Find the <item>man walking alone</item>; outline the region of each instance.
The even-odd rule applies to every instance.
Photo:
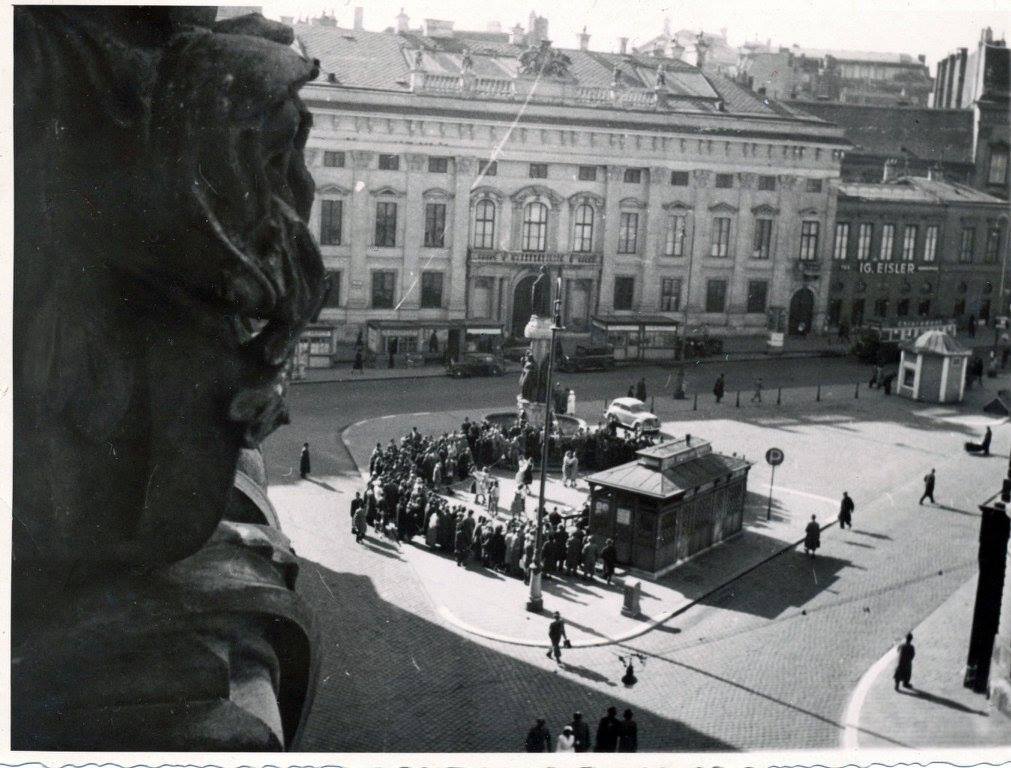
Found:
[[[311,462],[308,442],[305,442],[302,448],[300,458],[300,475],[303,480],[310,474],[311,468]]]
[[[852,528],[852,516],[855,506],[853,500],[849,497],[847,492],[844,491],[840,506],[839,518],[839,523],[840,529]]]
[[[924,491],[919,500],[919,505],[923,504],[924,499],[928,499],[931,503],[936,504],[934,497],[934,491],[936,479],[935,470],[933,467],[929,474],[924,477]]]
[[[898,691],[900,683],[906,688],[912,688],[911,683],[912,663],[915,656],[915,649],[912,643],[913,635],[909,632],[906,637],[906,641],[898,647],[898,663],[893,676],[895,690]]]
[[[555,611],[553,620],[549,626],[549,637],[552,647],[547,653],[548,658],[554,657],[557,663],[561,663],[561,645],[563,638],[567,640],[564,623],[560,616],[560,612]]]

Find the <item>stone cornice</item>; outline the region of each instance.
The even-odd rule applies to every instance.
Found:
[[[780,214],[780,209],[765,203],[763,203],[751,208],[752,215],[770,215],[774,216]]]
[[[619,203],[619,208],[626,208],[643,209],[647,208],[647,204],[645,202],[634,197],[627,197],[622,199]]]
[[[316,186],[316,193],[318,196],[323,195],[328,195],[347,196],[351,194],[351,190],[336,184],[330,183],[329,183]]]
[[[575,193],[568,198],[569,207],[574,209],[585,202],[596,208],[601,209],[605,206],[605,199],[601,196],[592,192],[585,191]]]
[[[441,188],[434,187],[425,190],[422,194],[422,197],[426,199],[436,199],[451,200],[454,198],[454,194]]]
[[[711,212],[720,212],[735,213],[740,209],[724,201],[720,201],[709,206],[708,209]]]
[[[372,196],[390,196],[399,198],[401,197],[405,197],[406,193],[388,186],[386,186],[375,189],[369,191]]]
[[[470,196],[472,203],[484,199],[490,199],[497,204],[501,204],[504,199],[503,193],[494,187],[483,185],[470,190]]]
[[[693,209],[693,206],[680,200],[672,201],[662,204],[662,209],[666,211],[689,211]]]

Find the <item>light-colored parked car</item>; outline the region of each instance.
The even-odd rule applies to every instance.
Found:
[[[636,398],[622,397],[612,401],[605,412],[605,418],[610,422],[614,422],[628,429],[646,434],[658,432],[660,428],[660,422],[658,418],[647,410],[644,403]]]

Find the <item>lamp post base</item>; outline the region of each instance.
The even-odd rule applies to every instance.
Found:
[[[543,611],[542,582],[542,574],[538,571],[531,571],[530,584],[528,600],[526,604],[526,609],[528,612],[539,613]]]

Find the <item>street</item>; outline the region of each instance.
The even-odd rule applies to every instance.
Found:
[[[837,747],[848,728],[879,745],[907,745],[870,725],[843,722],[849,694],[868,668],[974,574],[979,503],[998,489],[1006,461],[972,459],[960,451],[960,442],[993,422],[995,448],[1006,456],[1007,429],[988,417],[931,409],[869,393],[862,400],[744,408],[695,414],[687,421],[673,421],[656,402],[667,433],[690,431],[713,441],[714,449],[759,456],[773,439],[789,457],[776,476],[773,522],[763,523],[769,470],[762,462],[753,467],[749,484],[751,519],[744,534],[687,562],[661,582],[693,602],[671,618],[614,644],[585,605],[596,588],[562,582],[546,587],[546,610],[562,610],[576,644],[557,669],[540,647],[509,641],[509,636],[539,637],[542,618],[523,613],[523,583],[474,568],[459,572],[419,542],[399,545],[373,537],[358,546],[348,534],[348,500],[361,486],[353,460],[365,461],[373,436],[400,437],[418,419],[428,428],[454,429],[463,411],[507,406],[516,383],[508,377],[454,382],[444,379],[295,386],[291,395],[293,423],[267,441],[265,453],[282,526],[305,561],[299,585],[320,616],[324,638],[322,682],[307,735],[307,749],[390,751],[514,751],[537,715],[556,733],[576,709],[592,723],[611,705],[636,711],[642,751],[740,750]],[[726,371],[729,392],[762,376],[767,387],[857,382],[866,369],[847,360],[816,360],[709,365],[698,376],[707,394],[716,370]],[[613,397],[643,374],[652,393],[662,381],[660,368],[572,376],[562,379],[584,399]],[[792,547],[810,513],[829,525],[845,488],[857,501],[853,531],[827,527],[814,561]],[[940,477],[937,506],[917,506],[921,475],[934,466]],[[296,483],[297,448],[305,439],[313,446],[314,477]],[[622,688],[619,655],[638,654],[636,687]],[[943,642],[965,644],[967,628],[958,626]]]

